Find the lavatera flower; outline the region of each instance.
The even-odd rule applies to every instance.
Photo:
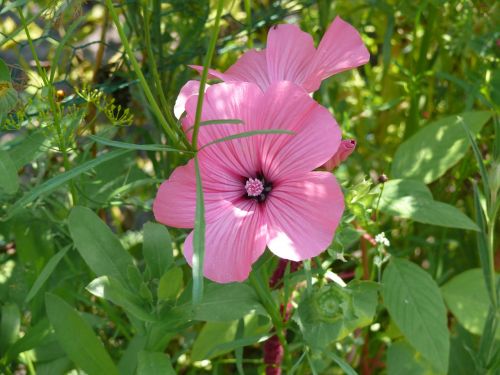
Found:
[[[263,253],[267,247],[279,257],[297,261],[317,256],[330,245],[344,209],[343,193],[333,174],[314,170],[324,164],[338,149],[341,139],[340,129],[328,110],[315,102],[302,88],[290,82],[272,83],[264,92],[253,83],[220,83],[207,88],[202,114],[202,121],[222,119],[239,119],[244,123],[208,125],[200,127],[199,144],[202,148],[198,154],[204,197],[206,226],[204,276],[219,283],[242,281],[248,277],[252,265]],[[181,228],[194,228],[196,200],[196,179],[193,159],[187,165],[176,168],[168,180],[162,183],[153,204],[153,209],[156,220],[166,225]],[[178,102],[185,103],[186,116],[182,122],[189,137],[196,110],[197,96],[184,94]],[[261,134],[208,145],[212,141],[235,134],[265,129],[280,129],[290,131],[294,134]],[[184,256],[190,265],[193,257],[193,231],[185,239]]]
[[[369,53],[356,29],[337,16],[325,33],[316,49],[311,35],[301,30],[298,26],[290,24],[279,24],[272,27],[269,31],[267,39],[267,48],[261,51],[251,50],[243,54],[236,63],[223,73],[210,69],[210,76],[227,82],[241,81],[246,82],[254,82],[264,90],[274,82],[283,81],[290,81],[300,85],[309,92],[315,91],[320,87],[321,81],[335,74],[363,65],[369,61]],[[198,66],[190,66],[200,72],[204,67]]]

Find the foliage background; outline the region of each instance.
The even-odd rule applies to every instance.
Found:
[[[266,284],[278,261],[268,254],[256,264],[253,282],[226,287],[206,283],[203,303],[194,310],[191,304],[192,275],[180,252],[186,232],[153,224],[151,206],[158,184],[192,155],[166,151],[164,146],[140,146],[146,143],[181,148],[167,137],[124,48],[105,2],[19,1],[0,2],[0,351],[2,373],[62,374],[66,372],[95,374],[218,373],[263,373],[262,344],[277,323],[287,326],[284,372],[313,373],[465,374],[498,372],[500,357],[497,322],[498,290],[494,272],[499,266],[495,227],[498,208],[499,166],[500,42],[499,3],[483,1],[225,1],[212,67],[223,71],[250,47],[264,48],[268,27],[280,22],[297,23],[318,41],[337,14],[357,28],[372,55],[368,65],[333,77],[324,82],[314,97],[334,114],[346,137],[358,140],[357,151],[335,173],[345,188],[348,211],[329,250],[298,271],[284,275],[284,287],[272,291]],[[155,99],[169,123],[176,95],[184,82],[197,76],[186,65],[203,63],[215,21],[215,1],[151,1],[115,2],[115,11]],[[280,323],[278,307],[293,297],[293,318]],[[327,279],[331,270],[349,283],[347,289],[340,289]],[[373,238],[383,231],[390,240],[390,247],[374,243]],[[336,308],[320,315],[325,297]]]

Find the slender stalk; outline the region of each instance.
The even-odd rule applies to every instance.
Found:
[[[178,135],[171,127],[168,123],[156,101],[150,88],[134,55],[130,45],[118,18],[118,17],[111,0],[106,0],[106,6],[108,7],[110,15],[113,20],[126,53],[139,80],[141,86],[151,107],[152,111],[158,120],[166,135],[174,142],[179,139]]]
[[[246,24],[247,32],[248,44],[248,48],[252,49],[253,47],[253,40],[251,36],[252,30],[252,22],[251,7],[250,0],[244,0],[244,6],[246,14]]]
[[[198,96],[197,107],[195,117],[193,133],[192,140],[192,146],[195,151],[199,148],[197,143],[203,104],[205,88],[208,75],[209,66],[213,56],[220,28],[220,21],[222,12],[223,4],[223,0],[218,0],[217,3],[215,22],[212,33],[208,51],[205,57],[203,70],[201,76],[199,92]]]

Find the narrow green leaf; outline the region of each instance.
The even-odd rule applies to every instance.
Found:
[[[127,312],[144,321],[153,322],[158,321],[155,317],[144,309],[141,305],[142,303],[141,299],[135,294],[127,290],[125,286],[112,277],[102,276],[101,277],[94,279],[86,288],[89,292],[98,297],[107,299],[108,300],[123,308]]]
[[[76,247],[80,254],[87,264],[97,276],[110,276],[115,278],[124,285],[128,285],[128,266],[134,266],[133,259],[129,253],[125,251],[119,240],[105,223],[92,211],[88,208],[76,206],[71,212],[68,219],[68,224],[70,233]]]
[[[490,186],[488,174],[484,165],[481,153],[478,147],[473,135],[468,127],[462,119],[459,120],[466,134],[470,144],[472,147],[479,169],[483,183],[484,188],[484,192],[487,200],[489,203],[490,195]],[[489,206],[489,204],[486,205]]]
[[[328,350],[325,350],[325,354],[329,357],[342,369],[345,374],[350,375],[357,375],[356,371],[344,360],[341,357],[334,353]]]
[[[19,183],[18,179],[17,170],[14,163],[7,152],[7,151],[0,150],[0,189],[5,191],[8,194],[12,194],[16,193],[19,188]]]
[[[6,63],[0,57],[0,81],[2,81],[11,82],[11,78],[10,71]]]
[[[32,189],[27,193],[13,205],[9,208],[7,217],[10,217],[21,209],[41,196],[52,192],[76,177],[84,173],[109,160],[126,155],[131,150],[115,150],[104,154],[103,154],[96,158],[83,163],[70,170],[56,176],[48,180]]]
[[[196,179],[196,201],[195,222],[193,238],[193,245],[194,249],[192,261],[193,291],[192,302],[193,300],[193,306],[197,306],[202,301],[203,295],[203,270],[205,246],[205,210],[201,176],[198,159],[197,155],[194,160]]]
[[[497,294],[495,284],[495,271],[493,255],[493,249],[490,250],[488,245],[487,226],[480,200],[477,184],[474,181],[473,185],[474,193],[474,202],[476,221],[479,227],[479,230],[476,237],[476,241],[486,286],[492,306],[497,306]]]
[[[171,364],[169,357],[164,353],[160,352],[156,352],[140,351],[138,357],[138,362],[137,375],[175,375],[175,372]]]
[[[143,253],[144,259],[151,273],[151,277],[154,278],[160,279],[168,267],[172,264],[173,260],[172,240],[166,227],[162,225],[149,222],[143,225],[144,232]]]
[[[36,159],[38,155],[42,153],[42,147],[45,142],[50,140],[50,135],[49,137],[42,131],[36,131],[21,138],[21,137],[16,138],[16,141],[20,141],[8,151],[11,158],[17,170],[21,168],[27,164],[32,162]]]
[[[53,294],[47,293],[45,298],[47,314],[50,321],[53,327],[57,338],[62,348],[75,364],[83,370],[89,375],[118,375],[118,371],[109,355],[89,325],[72,307],[59,297]]]
[[[397,178],[407,178],[419,180],[428,184],[441,176],[464,156],[468,148],[468,142],[460,124],[464,122],[473,134],[477,134],[491,117],[491,112],[476,112],[466,112],[459,115],[450,116],[431,123],[427,125],[400,145],[395,154],[391,169],[392,177]]]
[[[2,357],[6,352],[10,345],[14,343],[18,339],[21,320],[21,315],[18,306],[14,303],[8,303],[3,305],[1,309],[0,332],[0,357]]]
[[[147,151],[166,151],[184,153],[189,154],[193,153],[190,151],[182,150],[159,144],[150,144],[140,145],[112,140],[104,138],[94,135],[88,135],[88,137],[98,143],[105,145],[122,149],[130,150]]]
[[[295,132],[287,130],[277,129],[263,129],[265,130],[260,130],[244,132],[231,135],[226,137],[220,138],[205,144],[200,149],[200,150],[211,145],[232,140],[237,139],[249,137],[259,135],[280,134],[295,135]]]
[[[65,255],[70,248],[70,246],[67,246],[52,256],[51,258],[44,267],[39,275],[35,281],[28,294],[26,297],[25,302],[27,303],[36,295],[58,265],[60,261]]]
[[[406,260],[393,258],[385,270],[383,276],[382,287],[384,303],[390,315],[411,345],[442,373],[446,373],[448,368],[449,348],[449,334],[447,326],[446,310],[438,286],[429,274],[416,265]]]
[[[212,120],[202,121],[200,122],[200,126],[205,126],[216,125],[227,124],[234,125],[243,124],[245,123],[241,120],[237,119],[220,119],[216,120]],[[193,130],[194,129],[194,125],[185,130],[186,133]]]

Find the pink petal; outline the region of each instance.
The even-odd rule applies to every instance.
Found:
[[[182,87],[174,105],[174,115],[178,120],[185,111],[185,105],[189,97],[190,97],[199,93],[200,82],[195,80],[190,80]]]
[[[211,79],[219,79],[223,81],[229,80],[228,77],[225,76],[225,74],[218,71],[214,69],[210,69],[209,67],[208,74],[208,78]],[[204,67],[203,66],[195,65],[187,65],[191,68],[195,70],[199,73],[201,74],[203,70]]]
[[[272,27],[268,34],[266,52],[268,76],[271,82],[282,81],[290,81],[300,85],[308,78],[308,73],[311,60],[315,53],[314,42],[311,35],[302,31],[297,25],[280,24]]]
[[[331,171],[339,165],[349,157],[355,149],[356,145],[356,141],[353,139],[342,140],[342,141],[337,151],[333,157],[329,160],[324,165],[327,170]]]
[[[317,103],[300,87],[290,82],[273,83],[262,97],[256,109],[257,119],[253,120],[263,129],[271,129],[275,128],[293,131],[295,135],[267,135],[259,136],[259,147],[262,160],[262,169],[267,178],[274,181],[286,176],[304,174],[324,164],[337,151],[341,138],[341,132],[335,120],[328,110]]]
[[[194,224],[196,201],[196,182],[194,170],[194,162],[190,161],[187,165],[176,168],[171,175],[169,179],[163,182],[160,187],[153,203],[153,212],[156,220],[161,223],[170,226],[180,228],[192,228]]]
[[[220,79],[226,82],[250,82],[255,83],[263,90],[268,87],[270,83],[267,71],[266,52],[264,51],[249,50],[242,55],[224,74],[213,70],[209,70],[210,76]],[[194,69],[201,73],[204,67],[196,66],[190,66]]]
[[[208,279],[220,283],[240,282],[245,280],[250,273],[252,264],[257,260],[264,251],[266,246],[266,227],[263,220],[262,207],[252,200],[241,200],[232,207],[227,209],[217,221],[206,225],[204,267],[204,274]],[[191,232],[184,243],[184,255],[188,263],[192,265],[193,247],[193,232]]]
[[[369,62],[369,53],[362,40],[357,30],[351,25],[337,16],[324,35],[312,60],[308,78],[304,83],[304,87],[309,91],[314,91],[319,88],[319,82],[337,73],[354,68]]]
[[[295,261],[307,259],[318,255],[330,245],[344,209],[344,200],[342,192],[333,174],[326,172],[310,172],[304,176],[294,179],[286,180],[272,190],[266,202],[266,209],[269,237],[268,246],[271,251],[279,257]]]
[[[176,168],[168,179],[161,184],[153,204],[153,210],[155,218],[158,222],[170,226],[180,228],[194,228],[194,222],[196,203],[196,181],[194,165],[194,161],[190,160],[186,165]],[[224,211],[243,195],[244,188],[239,180],[226,176],[209,166],[201,165],[201,172],[207,223],[218,220],[222,211]]]

